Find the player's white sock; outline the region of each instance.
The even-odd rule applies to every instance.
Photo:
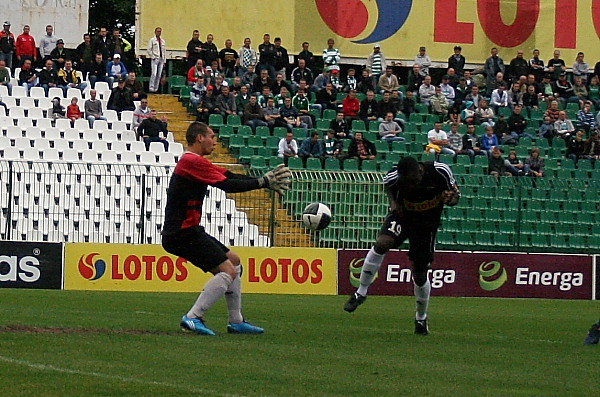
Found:
[[[240,277],[242,266],[237,264],[236,269],[238,276],[233,280],[225,294],[225,298],[227,303],[230,323],[239,323],[243,322],[243,317],[241,311],[241,277]]]
[[[423,320],[427,318],[427,311],[430,295],[431,289],[431,285],[428,279],[423,286],[419,286],[414,282],[414,292],[416,300],[416,320]]]
[[[224,272],[220,272],[208,281],[198,299],[187,314],[187,317],[196,318],[203,318],[204,314],[224,295],[233,281],[230,275]]]
[[[376,275],[383,261],[385,254],[379,254],[372,248],[371,248],[365,258],[360,277],[360,285],[356,293],[366,297],[368,289]]]

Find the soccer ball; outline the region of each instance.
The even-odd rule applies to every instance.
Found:
[[[331,212],[329,208],[325,204],[321,203],[310,203],[304,210],[302,217],[302,219],[306,227],[314,231],[323,230],[330,224],[331,220]]]

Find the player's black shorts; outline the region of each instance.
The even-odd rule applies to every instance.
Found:
[[[383,222],[380,234],[384,234],[393,238],[395,242],[395,248],[400,247],[403,242],[407,239],[409,240],[409,258],[414,264],[415,268],[423,267],[427,267],[433,260],[437,230],[437,225],[425,224],[416,221],[412,222],[401,219],[396,212],[389,212]]]
[[[162,245],[165,250],[171,254],[184,258],[205,272],[209,272],[228,259],[226,255],[230,250],[218,240],[205,232],[203,226],[198,229],[194,228],[184,229],[179,233],[172,235],[167,235],[162,237]]]

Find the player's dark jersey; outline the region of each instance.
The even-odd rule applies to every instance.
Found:
[[[165,220],[162,235],[170,235],[178,233],[183,229],[194,228],[199,228],[202,212],[202,207],[208,186],[227,180],[226,169],[216,166],[202,156],[187,152],[180,159],[171,178],[167,194],[167,201],[165,211]]]
[[[396,167],[391,169],[384,178],[384,186],[393,200],[397,203],[400,210],[400,218],[410,222],[435,227],[439,224],[444,204],[443,201],[443,191],[457,190],[455,179],[449,166],[443,163],[432,161],[419,163],[424,166],[424,174],[420,183],[413,189],[409,191],[398,185],[398,172]]]

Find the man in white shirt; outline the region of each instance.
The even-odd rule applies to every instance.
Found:
[[[298,146],[297,142],[294,138],[292,132],[288,132],[285,138],[281,139],[278,145],[278,157],[284,158],[284,163],[287,165],[289,157],[298,157]]]
[[[419,50],[419,54],[415,57],[414,63],[419,65],[421,69],[421,72],[427,75],[429,75],[429,68],[431,65],[431,60],[427,54],[426,53],[426,47],[421,46]]]
[[[150,39],[148,43],[148,48],[147,50],[148,56],[151,60],[151,77],[149,83],[149,91],[153,93],[157,92],[159,87],[164,65],[166,60],[166,41],[161,37],[162,29],[158,26],[155,30],[155,36]]]
[[[495,113],[498,113],[498,109],[502,107],[508,107],[508,95],[504,88],[506,88],[504,84],[501,84],[498,88],[492,91],[491,98],[491,106]]]
[[[441,153],[445,154],[449,154],[455,157],[456,152],[448,147],[449,144],[447,134],[442,128],[442,123],[438,122],[434,124],[434,128],[428,132],[428,141],[430,145],[435,145],[441,148]],[[429,152],[433,154],[439,153],[433,148],[430,148]]]

